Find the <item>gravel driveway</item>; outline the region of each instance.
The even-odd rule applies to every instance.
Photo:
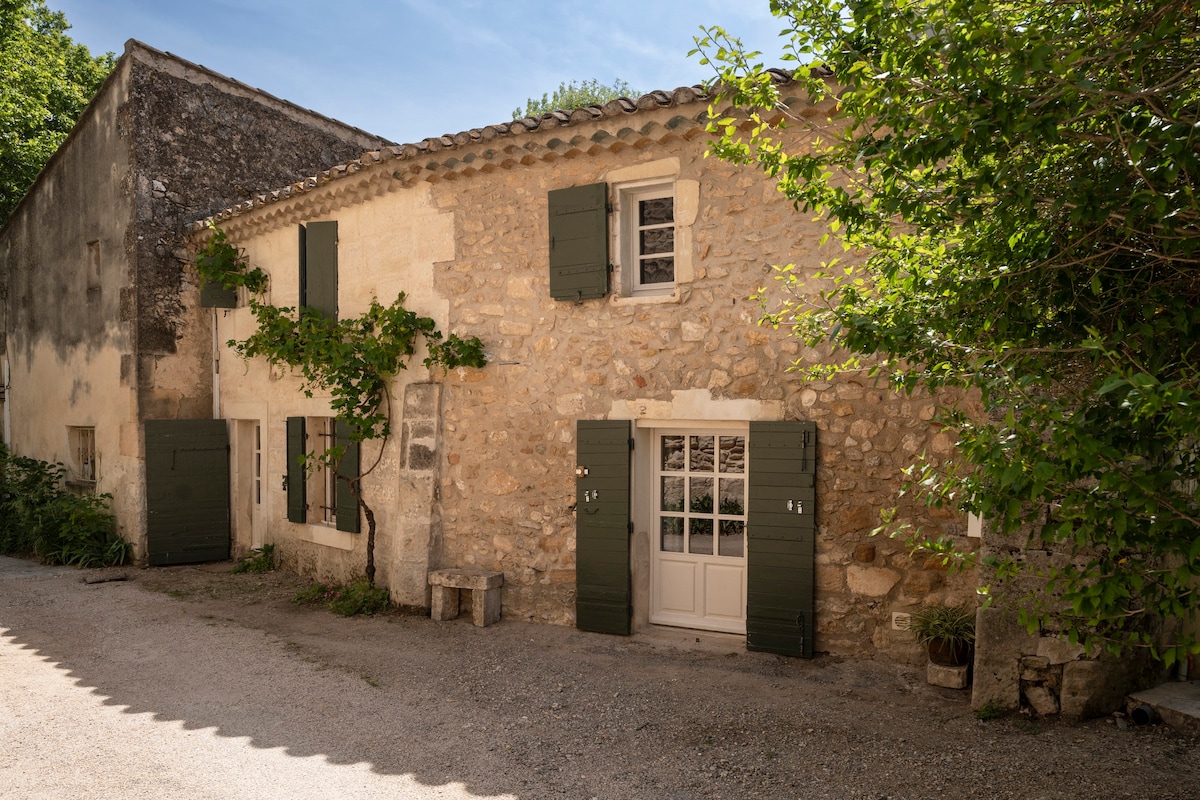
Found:
[[[971,714],[966,693],[931,688],[910,668],[826,657],[805,661],[746,652],[738,642],[677,633],[625,639],[512,621],[478,630],[465,619],[444,623],[399,614],[353,620],[288,602],[305,581],[289,574],[233,575],[219,567],[128,570],[130,581],[83,584],[80,573],[0,558],[0,798],[315,798],[580,798],[668,800],[699,798],[1200,798],[1200,743],[1160,727],[1120,729],[1109,719],[1073,724],[1015,716],[982,722]]]

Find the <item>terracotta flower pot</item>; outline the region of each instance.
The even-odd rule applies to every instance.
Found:
[[[936,638],[929,641],[927,645],[927,650],[930,661],[938,666],[959,666],[969,663],[971,652],[971,644],[964,642]]]

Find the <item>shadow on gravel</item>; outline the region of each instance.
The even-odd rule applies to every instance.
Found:
[[[782,659],[720,645],[694,650],[660,642],[585,634],[565,628],[509,621],[487,629],[414,617],[344,619],[320,610],[299,609],[277,596],[255,597],[255,576],[173,577],[165,572],[134,570],[132,582],[83,585],[74,574],[19,572],[0,559],[0,634],[37,654],[122,711],[247,740],[255,748],[282,748],[293,757],[322,756],[336,766],[366,763],[378,775],[409,775],[439,796],[460,783],[465,796],[685,799],[708,797],[736,798],[1121,797],[1173,797],[1197,775],[1196,747],[1164,732],[1124,736],[1103,723],[1040,725],[1021,720],[976,721],[961,694],[927,687],[906,670],[882,664]],[[138,586],[158,582],[157,593]]]

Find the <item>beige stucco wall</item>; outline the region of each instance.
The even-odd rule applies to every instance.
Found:
[[[251,263],[272,270],[274,303],[294,303],[294,224],[317,210],[339,223],[343,309],[350,311],[374,290],[382,297],[399,287],[413,294],[413,306],[460,334],[481,336],[492,360],[488,367],[427,376],[418,368],[400,381],[433,379],[443,385],[434,490],[418,498],[435,497],[428,518],[430,564],[504,571],[504,616],[561,624],[573,623],[575,580],[575,426],[579,419],[634,419],[643,446],[656,427],[701,427],[716,421],[745,426],[751,420],[814,420],[819,428],[817,577],[818,651],[910,658],[917,652],[908,635],[893,627],[893,615],[927,602],[965,600],[973,595],[973,575],[954,575],[907,554],[898,542],[869,538],[880,508],[895,505],[903,468],[924,452],[937,459],[949,456],[955,437],[932,423],[934,401],[921,395],[899,396],[865,377],[810,384],[787,368],[828,357],[758,323],[762,308],[752,296],[773,283],[771,265],[795,262],[809,278],[833,252],[821,248],[822,228],[794,209],[761,174],[704,157],[704,137],[669,110],[640,112],[622,141],[602,148],[605,120],[572,125],[572,147],[547,133],[531,133],[516,145],[464,145],[425,172],[384,162],[294,198],[234,216],[225,229],[247,248]],[[677,200],[677,290],[653,299],[623,296],[618,226],[613,225],[614,294],[579,304],[550,300],[547,263],[547,192],[606,180],[616,202],[620,183],[673,181]],[[345,556],[284,522],[280,481],[284,416],[301,411],[295,379],[269,380],[261,363],[231,368],[222,354],[222,402],[227,417],[238,401],[265,403],[271,419],[271,528],[285,553],[319,573],[361,571],[361,541]],[[648,492],[635,489],[634,545],[635,624],[646,624],[650,544]],[[380,522],[381,543],[390,564],[423,555],[427,540],[396,529],[389,515]],[[909,507],[901,514],[938,534],[965,535],[965,520],[950,512]],[[393,570],[387,584],[404,600],[420,595],[416,570]],[[399,474],[384,470],[371,477],[371,491],[390,501],[390,486],[406,486]],[[244,310],[230,316],[237,336],[249,333]],[[638,455],[634,472],[644,475],[647,455]]]
[[[443,330],[447,323],[449,302],[433,290],[433,264],[454,257],[452,216],[431,203],[431,189],[427,186],[412,191],[386,194],[369,203],[340,207],[335,214],[307,217],[298,214],[266,232],[240,240],[249,264],[267,269],[271,277],[268,298],[274,305],[295,307],[298,301],[298,224],[336,218],[338,225],[339,317],[360,315],[375,297],[387,305],[404,290],[408,309],[433,318]],[[264,500],[256,535],[235,532],[236,550],[265,541],[277,543],[286,562],[323,579],[346,580],[361,575],[366,559],[366,521],[361,534],[342,533],[324,524],[288,523],[282,478],[286,471],[286,419],[290,416],[329,416],[329,397],[318,392],[305,398],[300,377],[284,369],[270,368],[261,359],[247,362],[227,346],[230,339],[244,339],[256,329],[253,315],[245,306],[231,311],[216,310],[220,374],[220,414],[230,420],[260,420],[264,438]],[[420,401],[419,395],[429,379],[421,350],[393,386],[395,433],[384,445],[364,443],[360,460],[365,469],[379,460],[364,487],[366,501],[373,509],[380,534],[376,551],[377,581],[391,589],[396,602],[419,606],[427,604],[426,575],[430,565],[434,484],[428,469],[412,467],[403,455],[405,443],[404,406]],[[246,479],[235,477],[235,494]],[[410,417],[428,418],[415,410]]]
[[[123,62],[109,84],[11,219],[0,238],[0,260],[7,283],[6,348],[9,367],[7,410],[11,448],[19,454],[75,467],[68,445],[68,426],[94,426],[98,464],[97,491],[114,493],[113,506],[122,533],[144,552],[144,496],[134,369],[131,359],[133,336],[129,318],[131,228],[135,211],[129,191],[131,170],[128,131],[121,110],[128,98],[128,65]],[[89,279],[90,241],[98,252],[99,272]]]

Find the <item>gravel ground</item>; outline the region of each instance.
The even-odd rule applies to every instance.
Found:
[[[746,652],[736,640],[671,632],[625,639],[512,621],[478,630],[465,619],[442,623],[400,613],[351,620],[288,602],[306,581],[290,574],[234,575],[223,565],[128,571],[129,581],[83,584],[79,573],[0,558],[0,795],[6,798],[575,798],[669,800],[700,798],[1175,798],[1200,799],[1200,742],[1159,727],[1121,729],[1109,719],[1070,723],[1013,716],[982,722],[969,711],[967,693],[928,687],[912,668],[824,657],[806,661]]]

